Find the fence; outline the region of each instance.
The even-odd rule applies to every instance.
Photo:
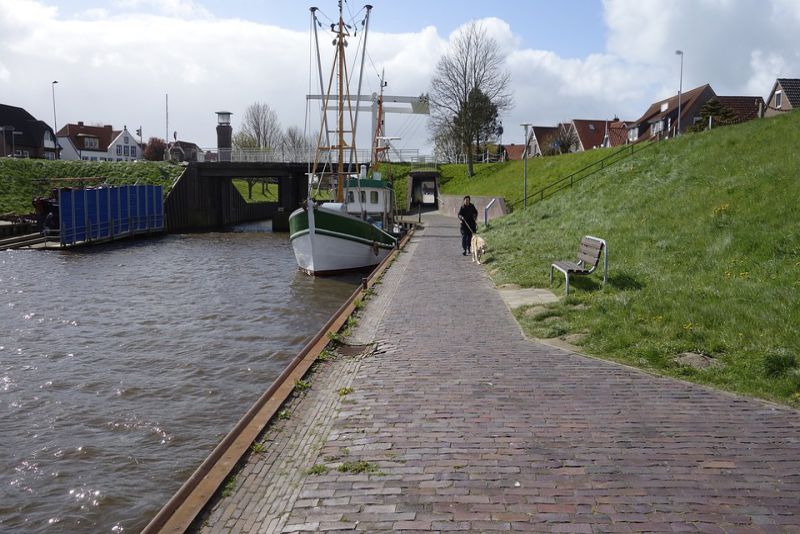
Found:
[[[315,149],[257,148],[239,148],[227,149],[207,148],[201,150],[204,161],[245,162],[305,163],[314,161],[315,157],[322,162],[337,162],[337,156],[334,151],[323,151],[320,156]],[[432,163],[436,161],[432,155],[420,154],[418,149],[402,149],[398,150],[392,149],[390,153],[390,158],[393,162],[408,163]],[[369,163],[372,159],[372,151],[368,149],[356,149],[354,155],[358,163]],[[349,150],[345,154],[345,162],[349,163],[351,155]]]

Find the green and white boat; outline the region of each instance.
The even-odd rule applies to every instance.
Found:
[[[380,173],[374,172],[368,177],[365,165],[361,165],[357,175],[349,174],[348,169],[358,168],[355,158],[355,110],[345,96],[350,94],[344,83],[348,73],[340,71],[345,66],[344,56],[349,30],[342,17],[342,4],[339,0],[339,22],[334,28],[336,52],[334,59],[335,76],[331,75],[329,85],[323,97],[322,126],[317,143],[317,152],[309,177],[309,193],[307,201],[289,216],[290,239],[299,268],[309,274],[317,275],[371,268],[381,262],[397,244],[397,238],[385,230],[393,224],[391,217],[394,198],[390,182],[381,179]],[[335,202],[314,202],[312,191],[315,183],[318,189],[327,178],[335,179]],[[330,146],[323,146],[324,132],[328,131],[327,116],[334,104],[338,105],[336,125],[329,135],[336,140]],[[312,25],[317,43],[316,29],[320,22],[316,20],[316,9],[312,8]],[[367,6],[367,14],[364,24],[366,34],[371,6]],[[338,91],[333,95],[333,79],[338,80]],[[345,130],[345,117],[351,122]],[[346,163],[345,152],[350,153]],[[324,79],[320,68],[320,79]],[[373,154],[381,152],[373,149]]]

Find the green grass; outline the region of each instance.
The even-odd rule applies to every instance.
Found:
[[[524,187],[523,179],[524,171],[522,161],[506,161],[508,162],[478,164],[474,164],[475,176],[467,177],[467,166],[463,164],[448,164],[440,166],[440,186],[442,194],[451,195],[497,196],[505,198],[507,205],[522,200]],[[600,149],[579,153],[529,159],[527,166],[527,189],[529,195],[544,186],[581,169],[615,152],[618,148]]]
[[[94,162],[72,161],[52,161],[36,159],[24,159],[2,158],[0,162],[0,214],[23,215],[33,213],[32,198],[42,196],[48,196],[53,187],[83,185],[79,182],[61,183],[48,181],[55,178],[104,177],[109,184],[130,184],[137,183],[163,186],[165,196],[185,167],[167,162]]]
[[[252,190],[252,198],[249,197],[248,192],[248,182],[244,179],[233,179],[231,181],[242,197],[247,203],[270,202],[278,202],[278,184],[265,184],[262,192],[262,184],[258,183],[254,184]]]
[[[531,317],[519,310],[517,315],[525,331],[536,337],[552,337],[570,333],[587,333],[581,344],[588,353],[726,389],[800,406],[800,373],[796,368],[800,345],[796,333],[800,318],[800,227],[797,204],[800,193],[800,159],[796,152],[800,139],[800,112],[686,136],[659,144],[552,197],[494,222],[484,235],[490,246],[486,264],[497,284],[515,283],[525,287],[548,287],[549,264],[556,260],[573,259],[581,236],[589,234],[606,239],[609,244],[609,283],[601,288],[601,274],[574,279],[570,298]],[[718,358],[725,366],[701,371],[677,366],[672,358],[688,350]],[[513,177],[507,175],[490,194],[505,194]],[[563,275],[556,274],[555,292],[563,292]]]

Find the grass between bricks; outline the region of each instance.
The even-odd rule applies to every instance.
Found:
[[[580,343],[588,353],[725,389],[800,406],[800,342],[795,332],[800,321],[800,226],[797,215],[797,200],[800,196],[800,161],[795,150],[800,142],[800,112],[685,136],[654,147],[540,203],[496,221],[484,234],[490,247],[485,264],[496,284],[513,283],[525,287],[548,287],[549,266],[553,261],[573,259],[582,235],[595,235],[609,242],[609,283],[601,288],[601,274],[574,278],[570,297],[534,313],[519,308],[515,314],[527,334],[547,338],[573,333],[587,333]],[[724,366],[703,370],[677,365],[673,357],[686,351],[704,354],[719,360]],[[556,291],[563,291],[564,277],[555,273]],[[506,179],[520,188],[518,176]],[[512,185],[497,183],[498,193]]]

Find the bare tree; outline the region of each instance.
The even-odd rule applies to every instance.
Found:
[[[562,154],[577,151],[579,147],[579,139],[576,131],[572,124],[573,123],[561,123],[558,127],[553,142],[558,148],[558,152]]]
[[[450,163],[457,163],[463,146],[453,128],[452,122],[448,120],[434,118],[431,124],[434,146],[434,152],[438,161]]]
[[[283,147],[285,151],[285,155],[292,161],[304,161],[313,156],[308,155],[309,150],[312,146],[312,142],[310,138],[304,135],[301,129],[296,126],[289,126],[283,135]]]
[[[241,134],[245,134],[254,140],[256,148],[279,148],[282,138],[282,129],[276,112],[271,109],[266,103],[262,103],[256,102],[247,107],[244,114],[240,132],[235,136],[240,138]]]
[[[474,101],[477,96],[487,99],[498,113],[508,109],[512,106],[510,91],[510,74],[505,70],[503,57],[495,40],[488,36],[481,24],[472,22],[460,31],[453,40],[447,53],[439,60],[434,77],[431,83],[430,98],[434,120],[432,124],[441,126],[445,122],[452,124],[452,131],[467,154],[468,175],[473,176],[472,158],[474,150],[473,142],[480,137],[480,131],[485,128],[485,106],[476,106]]]

